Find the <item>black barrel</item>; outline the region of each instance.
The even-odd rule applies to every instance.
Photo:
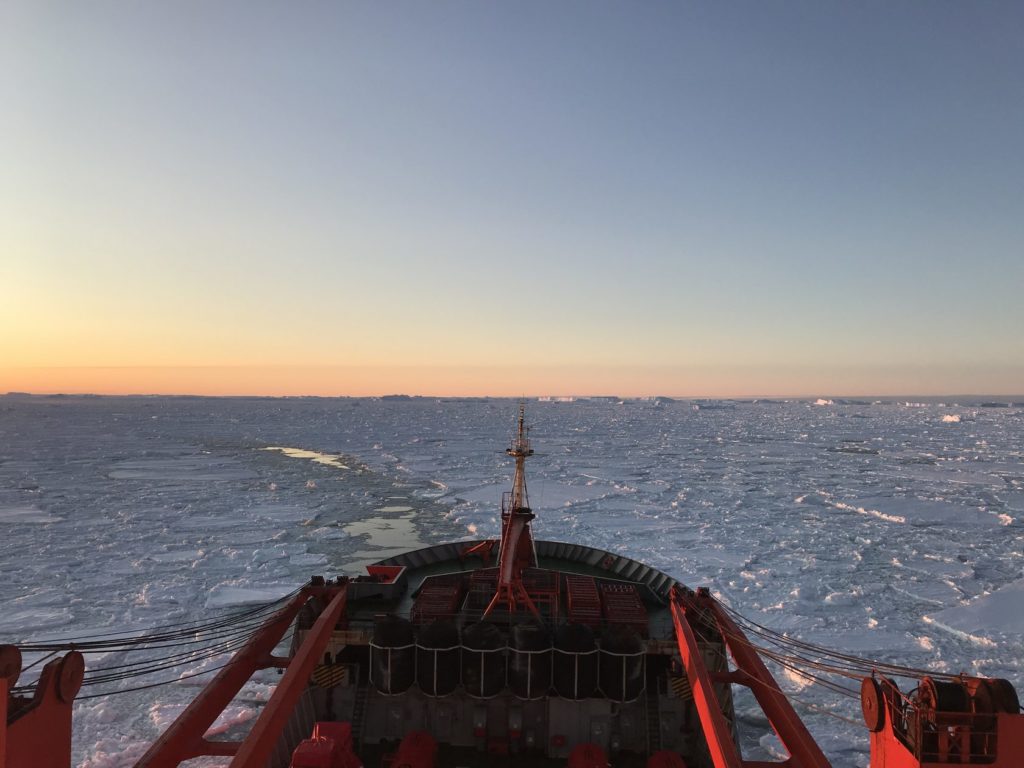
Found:
[[[551,647],[551,636],[545,628],[534,624],[516,625],[511,632],[509,659],[509,681],[511,689],[516,696],[523,699],[535,699],[545,696],[551,685],[552,656]]]
[[[601,638],[600,669],[600,688],[605,697],[614,701],[624,702],[636,700],[645,688],[644,671],[644,647],[639,635],[632,629],[620,625],[607,628]]]
[[[592,697],[596,692],[598,680],[598,656],[596,643],[592,630],[585,625],[570,623],[559,627],[555,634],[553,660],[553,679],[555,688],[560,696],[572,699],[580,699]]]
[[[497,695],[505,687],[506,661],[504,649],[505,641],[500,631],[495,625],[481,622],[469,626],[463,631],[462,644],[462,682],[468,694],[474,697],[487,698]]]
[[[411,685],[415,675],[415,648],[414,630],[412,624],[406,619],[390,615],[379,618],[375,623],[373,637],[370,650],[370,666],[371,678],[378,691],[387,694],[395,694],[405,692]]]
[[[457,688],[460,678],[460,645],[457,627],[453,623],[446,621],[437,621],[420,630],[417,648],[417,680],[422,691],[431,696],[444,696],[450,694]]]

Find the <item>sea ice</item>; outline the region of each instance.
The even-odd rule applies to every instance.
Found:
[[[941,626],[959,630],[972,635],[992,637],[1008,633],[1024,635],[1024,578],[1000,588],[995,591],[975,598],[960,606],[949,608],[929,615],[929,619]]]
[[[211,456],[185,456],[181,457],[144,459],[122,461],[112,467],[108,474],[111,479],[132,480],[187,482],[230,481],[256,478],[255,473],[240,466],[236,461],[221,459]]]
[[[60,522],[62,518],[32,506],[22,506],[0,506],[0,525],[7,524],[42,524]]]
[[[296,588],[296,584],[290,584],[239,586],[231,584],[221,584],[211,589],[205,604],[207,608],[216,608],[235,607],[265,603],[277,600],[292,592]]]
[[[1024,541],[1024,410],[935,404],[764,402],[578,401],[530,403],[527,412],[537,453],[527,465],[536,536],[605,547],[648,563],[693,586],[708,586],[739,613],[795,638],[890,662],[950,671],[973,670],[1005,676],[1024,693],[1021,568]],[[143,398],[0,398],[0,603],[5,606],[0,642],[146,630],[168,622],[200,620],[285,595],[317,572],[352,572],[388,554],[443,541],[497,536],[502,494],[511,487],[512,463],[504,453],[517,411],[515,401]],[[209,677],[206,673],[180,683],[76,703],[74,763],[81,768],[126,767],[158,733],[149,708],[182,706]],[[861,730],[829,715],[860,719],[856,704],[816,683],[801,687],[798,709],[835,766],[866,765],[867,741]],[[751,700],[739,725],[747,758],[769,759],[768,727]],[[246,697],[228,720],[260,707],[258,697]],[[117,685],[159,682],[182,672],[172,670]],[[89,654],[89,668],[118,662]],[[259,449],[294,445],[292,453]],[[942,421],[955,412],[961,424]]]

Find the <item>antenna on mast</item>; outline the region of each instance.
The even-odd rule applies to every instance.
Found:
[[[529,430],[525,426],[525,403],[521,401],[519,409],[518,424],[518,431],[506,453],[515,459],[515,471],[511,495],[508,506],[510,510],[521,510],[530,511],[525,474],[525,459],[534,453],[529,440]]]
[[[503,494],[501,518],[502,522],[497,589],[494,597],[482,615],[485,619],[496,606],[505,604],[511,617],[518,606],[525,607],[540,620],[540,615],[523,584],[523,570],[537,566],[537,558],[530,523],[535,517],[529,505],[525,473],[525,460],[534,453],[529,440],[529,431],[525,424],[525,402],[521,401],[519,409],[518,429],[506,453],[515,459],[515,469],[512,490]]]

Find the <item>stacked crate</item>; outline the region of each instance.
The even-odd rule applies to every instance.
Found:
[[[570,622],[586,625],[598,630],[601,624],[601,603],[594,577],[566,573],[567,609],[568,618]]]
[[[463,584],[461,578],[455,577],[438,576],[425,581],[416,597],[410,617],[413,623],[423,625],[439,620],[445,620],[452,621],[458,612],[463,592]]]
[[[636,631],[642,637],[646,637],[648,629],[648,614],[635,584],[604,582],[600,586],[600,599],[605,620],[610,624],[615,624],[627,626]]]

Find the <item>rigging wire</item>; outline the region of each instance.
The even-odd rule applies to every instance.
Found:
[[[207,669],[191,673],[183,674],[178,677],[141,685],[109,691],[89,694],[76,697],[76,701],[107,697],[156,688],[177,683],[184,680],[191,679],[222,670],[231,664],[234,659],[230,659],[224,663]],[[291,642],[294,635],[294,631],[283,637],[281,642]]]
[[[791,693],[783,693],[784,697],[807,709],[819,712],[858,727],[864,727],[862,722],[849,718],[807,701]],[[713,640],[709,640],[699,629],[691,623],[691,628],[698,639],[704,643],[706,648],[723,660],[727,670],[729,665],[729,656],[718,647],[719,643]],[[780,692],[766,683],[749,675],[747,679],[751,685],[749,687],[756,685],[760,686],[770,693],[775,694]],[[804,675],[828,687],[831,682],[797,669],[793,670],[799,674]],[[845,694],[859,699],[859,694],[853,694],[849,690],[839,686]],[[729,633],[729,636],[738,641],[743,642],[741,638]],[[756,651],[757,647],[746,641],[745,643]]]
[[[859,657],[793,638],[769,628],[740,614],[734,609],[719,602],[728,614],[742,627],[739,633],[727,630],[715,622],[715,627],[722,637],[744,645],[801,676],[849,698],[860,699],[860,694],[815,672],[851,679],[858,679],[880,673],[916,679],[926,676],[948,680],[958,679],[957,675]],[[810,703],[791,693],[785,693],[787,698],[804,707],[858,726],[862,723]],[[718,640],[710,641],[700,630],[700,625],[691,622],[690,627],[711,652],[717,654],[728,665],[728,657],[719,647]],[[789,652],[785,653],[752,642],[742,634],[743,630],[759,636],[772,645]],[[912,693],[902,693],[897,687],[896,691],[905,702],[912,703]],[[809,658],[803,652],[830,659],[831,663]],[[749,677],[751,683],[774,689],[756,678]]]
[[[28,665],[22,668],[20,674],[22,674],[26,671],[36,666],[50,658],[59,652],[55,650],[44,655],[35,661]]]
[[[301,587],[278,599],[206,622],[181,622],[158,626],[151,631],[134,635],[125,635],[121,632],[100,633],[76,637],[53,642],[20,644],[19,648],[24,652],[41,652],[67,650],[112,650],[129,646],[149,644],[159,641],[180,639],[205,631],[233,625],[270,612],[286,601],[294,597],[301,591]],[[113,638],[106,640],[99,640],[93,638]]]
[[[85,695],[76,697],[76,701],[105,697],[155,688],[175,683],[184,680],[189,679],[220,670],[227,666],[230,662],[205,670],[189,674],[182,675],[177,678],[129,688],[106,692]]]
[[[148,675],[154,672],[215,658],[245,645],[266,624],[269,614],[278,609],[282,603],[300,592],[301,588],[279,599],[205,623],[179,623],[156,628],[175,627],[188,627],[170,632],[157,632],[105,641],[74,643],[50,643],[21,646],[24,650],[40,652],[49,646],[49,652],[25,669],[33,667],[63,650],[78,650],[86,654],[101,652],[115,652],[119,653],[148,652],[160,649],[187,649],[176,653],[90,669],[84,677],[83,686],[114,682]],[[14,687],[11,693],[22,693],[33,690],[35,683]]]
[[[105,692],[91,694],[77,697],[76,700],[85,700],[105,697],[155,688],[176,683],[181,681],[198,677],[218,671],[228,666],[232,660],[228,660],[227,662],[211,668],[191,673],[181,675],[177,678],[160,681],[153,683]],[[282,639],[282,643],[291,641],[294,636],[294,630]]]
[[[831,711],[825,708],[800,699],[793,695],[787,696],[797,704],[807,709],[823,714],[859,728],[864,726],[863,721],[859,721],[839,714]]]
[[[745,628],[752,633],[766,638],[773,638],[783,644],[847,663],[846,668],[851,671],[861,671],[867,674],[877,671],[889,673],[898,676],[918,678],[922,676],[951,680],[957,678],[957,675],[937,671],[894,664],[847,654],[793,638],[769,628],[740,614],[722,603],[718,603],[739,623],[748,625]]]
[[[161,648],[189,648],[180,653],[143,659],[122,664],[94,667],[87,671],[83,685],[87,685],[107,677],[99,673],[127,670],[116,674],[128,677],[147,673],[153,669],[153,664],[179,660],[183,663],[216,654],[243,644],[256,634],[263,625],[263,621],[244,625],[241,629],[213,634],[202,638],[173,644],[126,648],[120,653],[129,653],[139,651],[149,651]],[[31,665],[39,664],[47,656]],[[58,651],[53,651],[48,656],[54,655]],[[23,689],[31,686],[18,686]]]
[[[252,635],[240,635],[230,640],[203,647],[195,648],[188,651],[170,656],[143,660],[129,664],[92,669],[85,677],[82,683],[83,687],[93,685],[118,681],[147,675],[153,672],[168,669],[217,657],[243,646]],[[35,688],[34,683],[15,687],[11,692],[22,693]],[[107,674],[97,674],[110,670],[124,670]]]
[[[135,645],[115,650],[120,653],[130,653],[168,648],[173,649],[215,640],[229,639],[241,635],[251,634],[267,623],[267,619],[263,617],[258,617],[247,622],[224,627],[216,631],[209,632],[193,639],[184,639],[174,642]],[[86,650],[85,653],[95,653],[99,651]],[[142,662],[134,662],[131,664],[144,663]]]
[[[810,659],[792,650],[793,645],[771,636],[766,636],[765,639],[777,647],[791,651],[791,653],[784,654],[754,643],[730,632],[729,636],[767,656],[777,660],[790,662],[799,666],[805,666],[832,674],[858,680],[866,675],[861,672],[853,672],[850,667],[846,667],[839,665],[830,665],[814,659]],[[749,627],[748,631],[752,631]]]
[[[128,664],[97,668],[92,671],[96,673],[106,672],[109,674],[95,674],[86,677],[82,685],[88,685],[140,676],[156,671],[218,656],[224,653],[244,646],[256,632],[240,634],[231,639],[169,656],[142,660]]]

